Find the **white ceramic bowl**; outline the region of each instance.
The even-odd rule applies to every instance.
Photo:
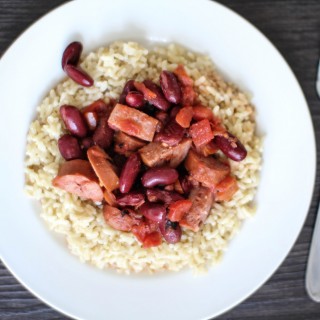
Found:
[[[1,59],[0,66],[1,114],[1,193],[0,248],[2,260],[20,282],[41,299],[53,307],[71,316],[83,319],[202,319],[218,315],[245,299],[268,279],[284,259],[295,241],[304,222],[310,203],[315,175],[315,146],[314,135],[307,104],[296,79],[281,55],[263,35],[241,17],[217,3],[201,0],[134,0],[100,0],[71,2],[53,11],[37,22],[18,38]],[[100,271],[88,265],[82,264],[68,252],[65,242],[49,231],[39,217],[39,209],[23,193],[24,176],[23,164],[27,131],[38,104],[46,94],[64,75],[60,66],[61,55],[66,45],[75,39],[82,41],[86,52],[119,39],[139,41],[143,43],[158,41],[179,43],[195,51],[209,54],[224,74],[243,89],[252,93],[257,110],[258,130],[265,135],[262,173],[257,198],[258,210],[255,217],[246,221],[240,233],[232,242],[222,262],[205,276],[193,277],[191,272],[153,276],[121,276],[109,271]]]

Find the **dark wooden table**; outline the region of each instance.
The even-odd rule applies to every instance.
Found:
[[[219,0],[224,4],[237,12],[258,27],[277,47],[291,66],[300,83],[308,101],[315,129],[318,151],[320,138],[320,102],[315,91],[316,66],[319,58],[320,38],[320,0],[281,0],[277,1],[265,0]],[[305,272],[308,253],[319,199],[320,179],[319,153],[318,153],[316,185],[310,210],[305,224],[297,242],[289,255],[278,270],[267,283],[248,299],[231,311],[219,317],[219,319],[236,319],[240,320],[259,319],[320,320],[320,304],[313,303],[308,297],[305,290]],[[27,319],[39,320],[50,319],[68,319],[56,311],[47,306],[22,287],[0,262],[0,320]],[[48,1],[36,0],[0,0],[0,56],[22,31],[37,19],[52,9],[65,2],[65,0],[52,0]]]

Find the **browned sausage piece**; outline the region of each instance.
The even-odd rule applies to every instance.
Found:
[[[185,159],[187,155],[192,144],[192,139],[190,138],[184,138],[177,146],[173,147],[172,148],[172,154],[169,165],[170,167],[175,168]]]
[[[64,190],[85,199],[90,199],[94,201],[102,201],[103,197],[103,193],[101,188],[99,185],[98,179],[93,171],[89,162],[85,160],[75,159],[77,160],[72,160],[62,163],[59,169],[58,175],[54,178],[52,182],[53,186]]]
[[[109,192],[111,192],[119,187],[119,179],[115,168],[109,160],[110,160],[109,156],[104,152],[104,150],[97,146],[92,146],[94,147],[89,148],[87,152],[87,156],[94,171],[100,180],[100,184],[104,186]]]
[[[204,223],[208,216],[213,202],[213,193],[208,188],[202,187],[197,187],[193,189],[190,194],[188,199],[192,201],[192,206],[190,210],[185,214],[180,222],[179,221],[180,226],[184,227],[191,230],[195,232],[199,231],[200,227]]]
[[[148,141],[152,141],[159,121],[157,119],[153,118],[142,112],[133,108],[118,103],[114,108],[111,113],[108,122],[109,126],[114,129],[122,131],[132,136]]]
[[[201,183],[205,186],[209,188],[213,191],[218,183],[224,179],[230,172],[230,168],[228,164],[222,162],[212,157],[205,157],[199,154],[191,149],[189,152],[185,162],[185,167],[190,172],[191,178]]]
[[[141,221],[142,217],[140,216],[132,210],[124,208],[125,209],[120,210],[117,208],[108,205],[104,205],[103,210],[103,215],[106,222],[113,228],[117,230],[123,231],[127,231],[127,232],[131,231],[132,227],[139,224]]]
[[[176,168],[185,158],[192,144],[192,140],[186,138],[181,141],[177,146],[171,147],[165,145],[160,142],[152,142],[140,149],[139,152],[142,160],[147,166],[152,167],[161,166],[166,164],[172,168]]]
[[[150,167],[161,166],[166,163],[169,158],[171,157],[172,153],[172,151],[170,147],[165,146],[160,142],[151,142],[139,150],[140,156],[142,160],[146,165]]]
[[[115,143],[114,148],[115,152],[122,154],[128,157],[146,144],[145,142],[139,139],[132,136],[130,136],[121,131],[120,131],[115,134],[114,139]]]

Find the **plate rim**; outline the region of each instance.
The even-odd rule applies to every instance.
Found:
[[[273,43],[253,24],[237,12],[231,9],[225,5],[215,1],[216,0],[202,0],[202,2],[209,2],[222,8],[238,18],[252,29],[270,45],[279,57],[294,81],[298,89],[299,87],[299,94],[302,98],[307,111],[307,116],[312,134],[312,150],[314,157],[312,161],[314,179],[313,177],[312,191],[309,196],[308,209],[304,216],[304,220],[299,229],[299,232],[296,234],[295,239],[286,254],[277,265],[277,267],[268,275],[245,296],[227,307],[218,313],[209,315],[211,317],[215,317],[226,313],[247,299],[266,283],[278,270],[280,266],[287,258],[298,239],[304,226],[310,210],[310,206],[313,198],[314,197],[317,167],[317,153],[316,136],[311,113],[308,102],[298,79],[289,64],[281,53]],[[49,15],[58,10],[63,10],[65,7],[73,5],[74,1],[68,1],[53,8],[38,18],[33,22],[16,37],[9,46],[5,49],[0,58],[0,66],[1,66],[5,57],[20,39],[36,25],[47,18]],[[40,295],[25,283],[25,282],[7,263],[0,252],[0,257],[4,265],[23,287],[48,306],[61,313],[75,319],[81,319],[81,318],[59,307]],[[186,0],[190,2],[196,3],[196,0]]]

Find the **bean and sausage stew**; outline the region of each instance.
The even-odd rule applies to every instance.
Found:
[[[68,133],[60,137],[58,144],[61,155],[66,161],[61,164],[58,174],[53,180],[53,185],[87,200],[103,204],[103,213],[106,223],[113,228],[125,232],[132,232],[144,248],[161,245],[162,239],[171,244],[180,242],[183,228],[197,232],[208,217],[214,201],[229,201],[238,189],[237,180],[231,174],[228,158],[234,161],[241,161],[247,156],[247,151],[240,141],[226,129],[220,119],[214,116],[211,109],[200,104],[193,86],[193,81],[181,64],[172,72],[165,70],[160,73],[159,85],[149,79],[139,82],[132,80],[127,81],[118,100],[106,104],[102,99],[80,109],[70,105],[60,106],[60,116]],[[93,86],[94,80],[78,66],[82,45],[78,42],[73,42],[65,49],[62,60],[62,67],[69,77],[82,86]]]

